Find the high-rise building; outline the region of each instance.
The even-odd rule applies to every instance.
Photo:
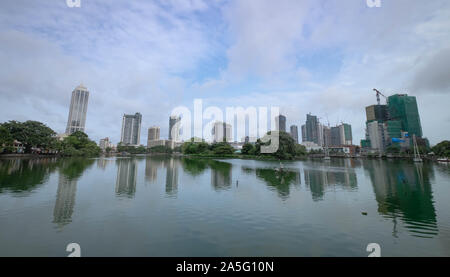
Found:
[[[422,130],[420,118],[417,104],[416,97],[405,94],[396,94],[388,97],[388,108],[390,120],[397,120],[401,122],[401,126],[403,131],[408,132],[410,136],[415,135],[418,137],[422,137]]]
[[[417,98],[409,96],[406,94],[397,94],[389,97],[388,96],[387,105],[377,105],[366,107],[366,114],[367,118],[366,127],[366,139],[361,141],[361,145],[365,148],[380,151],[382,154],[386,149],[388,145],[397,144],[402,148],[406,148],[410,147],[409,142],[410,142],[409,138],[415,135],[420,138],[422,137],[422,130],[416,99]]]
[[[306,126],[305,124],[301,126],[302,142],[306,142],[307,141]]]
[[[326,126],[323,126],[323,146],[328,147],[326,146],[330,146],[332,145],[331,142],[331,131],[330,127]]]
[[[319,144],[318,130],[319,126],[319,122],[317,116],[314,116],[310,114],[307,114],[307,118],[305,126],[306,132],[306,141],[313,142],[317,144]]]
[[[387,143],[387,136],[386,124],[377,121],[374,121],[367,123],[367,135],[370,141],[370,145],[371,149],[383,152],[385,151]]]
[[[290,132],[291,136],[297,144],[299,143],[298,136],[298,127],[296,125],[292,125],[291,127],[290,125]]]
[[[352,125],[343,123],[343,124],[339,126],[340,134],[340,141],[341,145],[352,145],[352,131],[351,126]]]
[[[380,122],[384,122],[388,120],[388,110],[387,105],[374,105],[366,107],[366,112],[367,122],[377,121]]]
[[[326,145],[324,143],[324,126],[319,122],[318,121],[317,128],[317,145],[322,146]]]
[[[150,148],[157,146],[165,146],[167,142],[168,141],[162,140],[160,138],[160,127],[155,126],[148,129],[148,134],[147,147]]]
[[[179,130],[180,132],[179,124],[176,123],[179,123],[181,121],[181,117],[177,116],[170,116],[169,121],[169,140],[174,141],[179,141],[180,137]]]
[[[125,145],[131,145],[138,146],[140,143],[140,134],[141,130],[142,116],[139,112],[134,115],[124,115],[123,118],[121,137],[121,143]]]
[[[337,127],[331,127],[330,130],[331,138],[331,142],[330,146],[340,146],[341,144],[340,130],[339,126],[335,126]]]
[[[280,115],[275,118],[276,129],[274,130],[282,132],[286,132],[286,117],[284,115]]]
[[[72,94],[68,120],[66,130],[66,134],[71,134],[78,131],[85,132],[85,127],[87,110],[88,106],[89,92],[83,85],[79,85],[73,90]]]
[[[223,122],[215,122],[213,128],[212,127],[213,142],[222,142],[226,141],[227,142],[231,142],[232,140],[232,126]]]
[[[160,139],[160,127],[154,126],[148,129],[148,141],[155,141]]]

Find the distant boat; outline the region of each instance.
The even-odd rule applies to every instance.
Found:
[[[448,158],[438,158],[437,161],[440,162],[450,162],[450,159]]]

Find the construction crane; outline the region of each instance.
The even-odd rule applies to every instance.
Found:
[[[374,89],[372,90],[376,92],[377,102],[379,106],[380,104],[380,95],[384,97],[384,98],[388,98],[378,90],[376,89]]]

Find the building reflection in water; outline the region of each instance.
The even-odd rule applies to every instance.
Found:
[[[138,164],[136,159],[133,158],[129,159],[116,159],[117,168],[116,189],[115,187],[116,195],[121,196],[134,197],[136,190],[137,174],[138,168]]]
[[[146,158],[145,177],[146,181],[150,183],[155,183],[157,179],[157,177],[158,169],[163,167],[164,165],[164,158],[156,157],[148,157]]]
[[[304,176],[305,182],[311,193],[314,201],[318,201],[323,200],[324,195],[327,190],[339,188],[349,190],[357,190],[357,176],[353,169],[355,165],[351,163],[345,162],[347,160],[343,160],[336,164],[325,165],[322,163],[315,163],[307,164],[308,168],[304,168]]]
[[[397,224],[399,219],[405,223],[405,227],[411,232],[413,236],[422,237],[433,237],[438,234],[438,230],[430,178],[434,179],[434,174],[432,166],[428,164],[407,164],[393,161],[389,162],[374,160],[369,160],[364,162],[364,169],[370,176],[378,205],[378,213],[393,220],[393,235],[397,236]]]
[[[76,193],[77,187],[77,179],[70,179],[61,173],[60,172],[58,182],[58,186],[53,216],[53,223],[57,223],[59,227],[61,227],[71,222],[72,215],[74,210]]]
[[[72,221],[72,217],[74,210],[78,180],[83,175],[84,171],[94,163],[94,160],[90,159],[73,158],[71,159],[66,159],[61,161],[59,169],[58,187],[57,189],[56,198],[53,215],[53,223],[56,223],[60,228]]]
[[[232,164],[224,162],[216,161],[210,161],[211,175],[211,183],[213,187],[216,191],[223,190],[227,190],[231,188],[232,184]]]
[[[97,159],[97,167],[103,170],[105,170],[108,165],[114,162],[114,160],[110,158],[101,157]]]
[[[176,196],[178,191],[178,181],[179,159],[170,158],[166,160],[165,159],[164,165],[166,169],[166,195],[169,196]]]

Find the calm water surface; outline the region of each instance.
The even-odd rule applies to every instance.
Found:
[[[275,171],[280,163],[242,160],[217,160],[159,157],[131,158],[63,159],[0,159],[0,256],[67,256],[66,245],[72,242],[80,243],[82,256],[367,256],[366,245],[374,242],[380,244],[382,256],[450,256],[450,166],[435,164],[417,165],[404,161],[352,160],[312,161],[284,163],[285,172]]]

